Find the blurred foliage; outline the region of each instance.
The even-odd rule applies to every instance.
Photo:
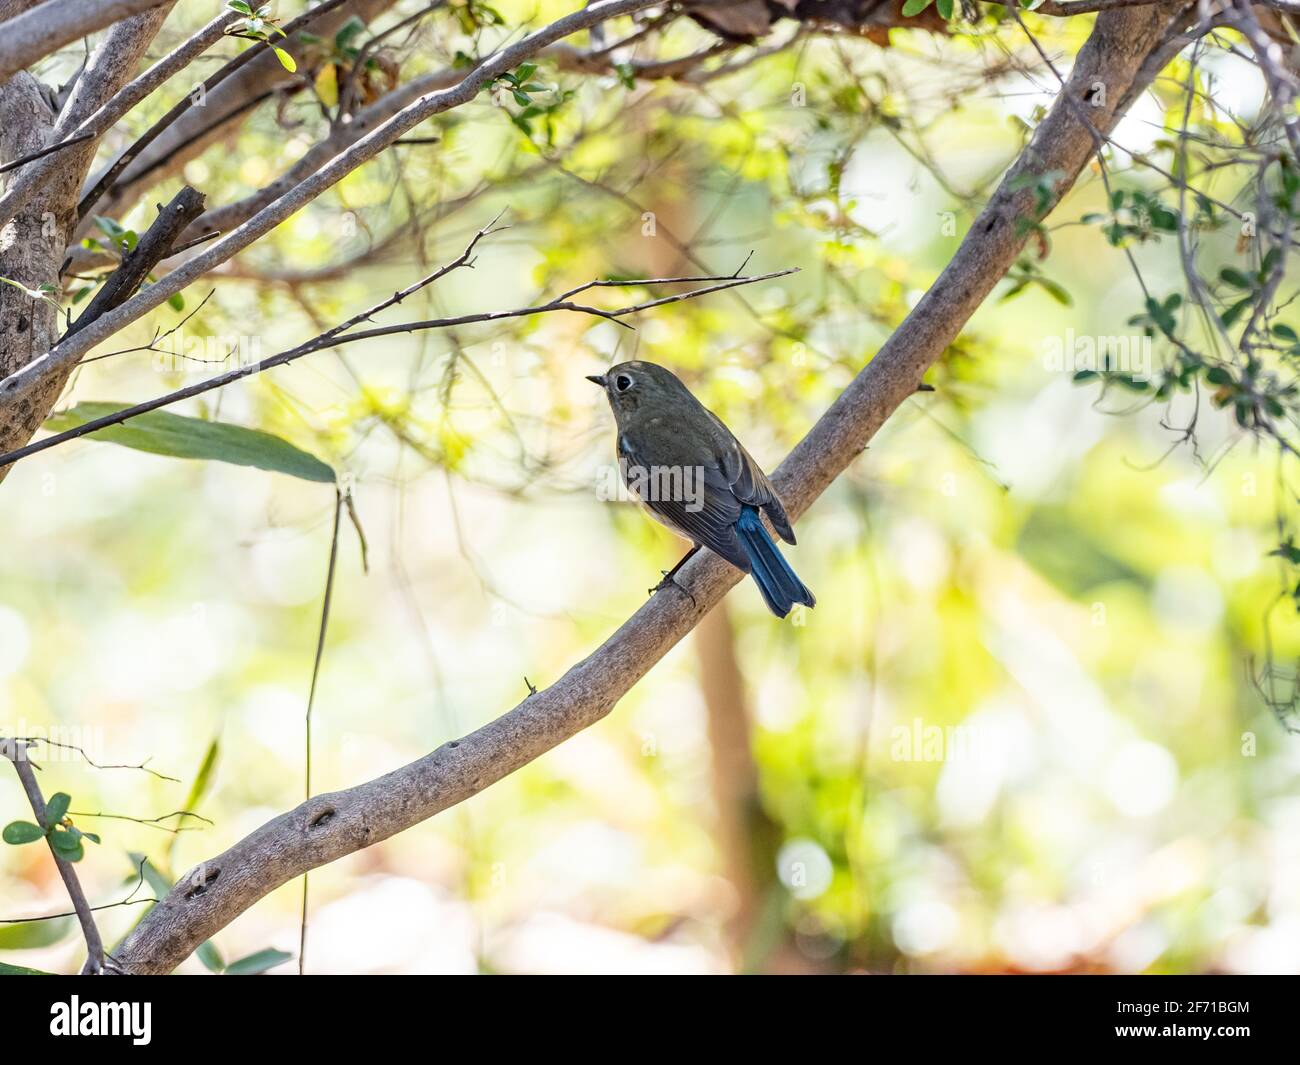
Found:
[[[938,392],[909,401],[803,521],[791,560],[818,596],[817,609],[776,625],[747,585],[728,599],[749,707],[760,804],[777,842],[759,877],[760,917],[738,953],[724,931],[738,891],[720,875],[705,708],[690,647],[673,652],[599,725],[446,815],[313,874],[312,967],[369,971],[712,971],[736,965],[798,971],[1294,971],[1300,934],[1300,753],[1286,728],[1300,654],[1289,460],[1278,456],[1295,391],[1271,366],[1294,358],[1293,312],[1266,285],[1276,226],[1244,244],[1219,203],[1292,205],[1294,172],[1263,160],[1259,74],[1222,49],[1194,71],[1180,59],[1114,136],[1117,143],[1048,219],[1030,219],[1024,259],[928,377]],[[801,267],[796,276],[643,314],[635,329],[555,314],[328,351],[187,405],[187,416],[257,427],[328,463],[353,490],[371,541],[371,573],[343,551],[314,721],[313,782],[322,791],[369,779],[491,719],[587,653],[633,610],[681,546],[631,508],[597,498],[598,470],[614,460],[610,416],[583,376],[635,355],[672,366],[770,470],[835,397],[934,280],[1055,93],[1051,75],[1017,26],[992,9],[944,37],[894,30],[890,46],[814,36],[700,85],[564,72],[544,60],[420,128],[187,295],[186,358],[128,352],[87,366],[71,401],[148,397],[215,372],[192,352],[279,351],[449,261],[503,207],[511,229],[482,243],[475,262],[385,315],[384,322],[520,306],[592,279],[693,273]],[[328,550],[333,501],[311,484],[256,470],[143,455],[84,441],[20,464],[3,486],[22,511],[0,534],[0,722],[19,735],[51,729],[114,763],[142,761],[199,779],[188,800],[215,824],[104,822],[104,845],[79,866],[97,900],[139,880],[138,850],[170,879],[301,799],[302,724]],[[354,25],[299,94],[251,113],[235,141],[187,165],[184,177],[219,205],[256,191],[301,156],[347,103],[337,87],[373,31]],[[376,49],[399,81],[482,54],[523,21],[535,26],[569,8],[546,4],[455,5]],[[51,758],[43,776],[101,810],[146,819],[185,807],[185,785]],[[287,885],[220,935],[201,963],[297,944],[297,886]],[[1186,286],[1178,233],[1193,218],[1220,331],[1261,311],[1256,354],[1203,346],[1201,302]],[[0,848],[4,918],[58,907],[58,880],[38,848]],[[1077,338],[1130,338],[1154,359],[1148,380],[1126,368],[1054,366],[1049,353]],[[1052,54],[1077,50],[1088,20],[1025,19]],[[685,55],[713,39],[681,20],[654,35],[654,56]],[[1139,155],[1168,171],[1212,173],[1215,199],[1185,201]],[[73,963],[76,926],[62,925],[62,944],[12,956],[45,968]],[[113,346],[145,345],[184,316],[167,309]],[[175,99],[162,92],[131,116],[141,130]],[[6,777],[0,796],[6,820],[22,813],[21,791]],[[116,936],[140,916],[126,907],[103,916]],[[118,221],[133,233],[153,208]]]

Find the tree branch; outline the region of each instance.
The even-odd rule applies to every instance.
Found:
[[[689,598],[670,587],[652,597],[605,643],[556,682],[482,728],[384,776],[340,792],[320,795],[271,821],[217,857],[191,871],[127,938],[117,955],[128,973],[168,973],[206,940],[272,890],[307,871],[392,836],[476,794],[597,721],[743,577],[720,558],[702,552],[678,574]],[[1015,261],[1026,238],[1017,221],[1037,215],[1032,192],[1016,181],[1024,175],[1061,171],[1049,208],[1072,183],[1094,150],[1093,134],[1074,111],[1073,102],[1107,100],[1093,108],[1093,126],[1108,132],[1139,86],[1134,82],[1148,54],[1162,42],[1172,10],[1165,4],[1103,12],[1078,57],[1066,91],[1075,101],[1058,100],[939,278],[889,340],[778,468],[772,478],[792,518],[801,514],[860,453],[889,415],[916,389],[924,372],[942,353]],[[1100,97],[1093,91],[1098,81],[1107,88]]]
[[[223,35],[225,27],[242,16],[234,10],[225,10],[192,36],[126,85],[78,124],[72,132],[38,152],[5,164],[0,170],[3,173],[84,140],[100,136],[136,105],[172,76],[187,66]],[[42,165],[29,168],[13,180],[0,199],[0,227],[11,220],[45,179],[62,161],[46,157]]]
[[[130,16],[160,5],[168,0],[79,0],[76,4],[63,0],[48,0],[42,4],[6,21],[3,35],[0,39],[0,82],[65,45]]]
[[[100,974],[104,969],[104,953],[102,941],[89,904],[72,864],[60,855],[47,834],[46,842],[72,903],[86,940],[88,955],[82,974]],[[47,832],[57,826],[48,823],[45,803],[28,754],[29,745],[22,740],[0,738],[0,754],[11,761],[30,803],[38,825]]]
[[[0,382],[0,411],[22,403],[24,396],[48,375],[73,367],[90,348],[154,308],[199,277],[253,243],[424,120],[473,100],[484,87],[555,41],[609,19],[653,6],[659,0],[600,0],[492,53],[452,88],[420,97],[211,247],[77,334],[63,338],[58,344]]]
[[[156,398],[108,414],[0,455],[0,473],[21,459],[93,433],[289,363],[313,353],[351,343],[402,333],[448,328],[563,311],[587,314],[623,324],[623,318],[649,309],[699,297],[716,292],[786,276],[797,271],[791,268],[760,275],[662,278],[619,281],[591,281],[545,303],[501,311],[481,312],[453,317],[392,324],[354,332],[345,332],[456,268],[469,264],[469,255],[476,241],[491,231],[490,227],[480,231],[460,258],[404,290],[310,340],[246,366],[242,366]],[[571,296],[596,287],[633,287],[710,281],[706,286],[610,310],[573,302]]]
[[[191,222],[202,212],[204,196],[191,187],[187,186],[180,190],[166,207],[160,207],[159,215],[139,240],[135,248],[126,254],[119,268],[110,275],[87,307],[65,333],[65,337],[77,333],[130,298],[157,264],[171,254],[174,244]]]

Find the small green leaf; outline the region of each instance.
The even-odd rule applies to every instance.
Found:
[[[168,297],[167,302],[168,306],[178,312],[184,311],[185,306],[185,302],[181,293],[177,292]]]
[[[44,837],[45,831],[38,825],[25,821],[14,821],[5,826],[2,837],[5,843],[13,845],[21,845],[33,842]]]
[[[1221,270],[1219,275],[1220,279],[1231,286],[1243,289],[1248,289],[1252,288],[1252,284],[1248,277],[1240,270],[1230,267],[1226,267]]]
[[[292,954],[283,951],[267,948],[230,963],[225,970],[226,975],[256,975],[267,971],[293,958]]]
[[[1295,342],[1300,338],[1292,327],[1284,323],[1275,323],[1271,329],[1273,335],[1290,342]]]
[[[0,962],[0,975],[56,975],[46,971]]]
[[[197,948],[196,954],[202,964],[212,973],[219,974],[225,971],[226,966],[220,952],[211,939],[207,940]]]
[[[954,0],[935,0],[936,9],[942,18],[946,20],[951,20],[954,12]]]
[[[60,942],[75,930],[76,926],[75,920],[71,916],[42,921],[38,920],[0,926],[0,950],[21,950],[42,948],[54,945]]]
[[[285,50],[279,47],[272,48],[283,68],[289,72],[293,73],[297,71],[297,64],[293,57]]]
[[[1058,283],[1047,278],[1038,277],[1034,279],[1055,301],[1064,306],[1072,306],[1072,298],[1066,289]]]
[[[337,480],[333,469],[317,458],[272,434],[231,424],[155,411],[134,418],[124,424],[107,427],[95,433],[95,438],[150,453],[182,458],[218,461],[284,473],[308,481],[333,484]],[[121,404],[101,402],[83,402],[46,420],[45,427],[56,432],[74,428],[123,409]]]
[[[932,0],[906,0],[902,9],[902,15],[905,17],[911,17],[917,15],[926,9]]]
[[[1254,304],[1254,296],[1248,296],[1232,306],[1220,315],[1221,321],[1225,328],[1230,327]]]
[[[51,845],[58,856],[70,862],[80,861],[84,856],[84,847],[78,834],[62,830],[56,830],[50,834],[49,838]]]
[[[58,792],[51,797],[46,806],[46,821],[52,826],[59,824],[65,817],[71,802],[71,798],[67,793]]]
[[[244,0],[228,0],[227,7],[231,10],[246,15],[252,15],[252,7]]]

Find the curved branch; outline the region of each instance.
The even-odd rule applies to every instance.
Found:
[[[6,21],[3,37],[0,41],[0,82],[71,42],[128,17],[158,6],[166,0],[81,0],[75,4],[60,0],[48,1]]]
[[[743,577],[716,556],[697,555],[678,575],[690,599],[668,588],[653,597],[593,653],[547,689],[531,694],[512,710],[474,732],[384,776],[343,791],[318,796],[271,821],[217,857],[192,870],[128,937],[115,956],[128,973],[168,973],[200,945],[273,889],[312,869],[401,832],[481,791],[597,721]],[[1092,126],[1107,132],[1140,86],[1135,84],[1147,56],[1162,44],[1172,12],[1167,4],[1102,13],[1080,54],[1066,90],[1074,100],[1059,99],[939,277],[899,328],[774,473],[773,480],[792,518],[800,515],[861,452],[886,419],[916,390],[925,371],[943,352],[1016,259],[1025,240],[1017,221],[1036,212],[1032,193],[1016,180],[1024,175],[1061,171],[1049,208],[1074,181],[1094,149]],[[1099,98],[1113,102],[1093,107],[1091,125],[1080,122],[1075,106]],[[1107,87],[1101,98],[1093,91],[1099,81]]]

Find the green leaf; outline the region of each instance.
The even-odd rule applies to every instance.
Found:
[[[0,975],[57,975],[46,971],[0,962]]]
[[[58,792],[51,797],[46,806],[46,822],[52,826],[56,825],[64,819],[71,802],[70,796],[63,792]]]
[[[14,821],[5,826],[2,835],[4,842],[13,845],[21,845],[33,842],[44,837],[45,831],[38,825],[25,821]]]
[[[333,469],[317,458],[272,434],[231,424],[155,411],[134,418],[124,424],[107,427],[96,432],[95,438],[150,453],[182,458],[218,461],[283,473],[309,481],[334,484],[336,479]],[[45,427],[55,432],[71,429],[124,409],[122,404],[103,402],[83,402],[46,420]]]
[[[1254,296],[1248,296],[1235,304],[1220,315],[1222,324],[1225,328],[1230,327],[1254,304]]]
[[[1249,278],[1240,270],[1230,267],[1226,267],[1221,270],[1219,275],[1220,279],[1231,286],[1243,289],[1251,289],[1253,286]]]
[[[932,0],[906,0],[902,9],[902,15],[905,17],[912,17],[924,11],[930,4]]]
[[[200,961],[211,973],[218,974],[224,972],[226,967],[223,958],[212,940],[207,940],[197,948],[196,954]]]
[[[252,7],[244,0],[228,0],[227,8],[236,12],[246,15],[252,15]]]
[[[135,868],[139,870],[139,874],[154,893],[155,896],[161,899],[171,890],[172,884],[143,854],[136,852],[129,852],[129,856]]]
[[[954,11],[954,0],[935,0],[936,9],[943,19],[948,20],[952,19]]]
[[[0,950],[15,950],[38,949],[54,945],[60,942],[76,928],[75,920],[71,916],[39,921],[32,921],[0,926]]]
[[[63,830],[56,830],[50,834],[49,839],[51,845],[58,856],[70,862],[80,861],[84,856],[84,848],[79,834]]]
[[[184,310],[185,302],[181,293],[177,292],[168,297],[167,304],[175,311],[180,312]]]
[[[1275,323],[1271,329],[1273,335],[1290,342],[1295,342],[1300,339],[1297,335],[1296,331],[1290,326],[1284,323]]]
[[[194,811],[199,804],[209,788],[219,752],[219,740],[215,737],[207,748],[188,795],[183,806],[185,810]]]
[[[1058,283],[1047,278],[1040,277],[1034,279],[1055,301],[1064,306],[1072,306],[1072,298],[1065,288]]]
[[[94,216],[94,222],[104,233],[115,241],[120,240],[127,232],[123,226],[114,219],[104,216]]]
[[[297,64],[293,57],[285,50],[279,47],[272,48],[283,68],[289,72],[293,73],[297,71]]]
[[[226,975],[254,975],[262,973],[283,963],[293,958],[292,954],[286,952],[268,948],[254,953],[230,963],[225,970]]]

